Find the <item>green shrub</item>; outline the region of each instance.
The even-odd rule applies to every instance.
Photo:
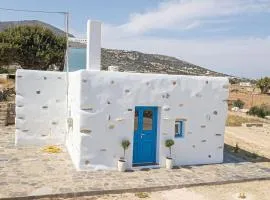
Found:
[[[171,148],[174,144],[174,140],[170,139],[168,139],[165,141],[165,145],[168,149],[169,147],[170,155],[170,159],[171,157]]]
[[[261,91],[261,93],[266,94],[270,88],[270,77],[266,77],[262,78],[258,80],[256,85],[258,86],[256,87],[259,87]]]
[[[257,116],[262,118],[266,118],[264,117],[270,115],[270,107],[266,105],[262,104],[264,105],[259,106],[255,106],[251,107],[249,111],[248,112],[249,115]]]
[[[240,82],[240,80],[238,79],[233,78],[229,78],[229,83],[232,84],[236,84]]]
[[[124,159],[125,157],[125,152],[128,148],[130,144],[130,141],[128,140],[122,140],[121,145],[124,151]]]
[[[0,33],[0,66],[14,64],[20,65],[23,69],[48,70],[52,66],[57,66],[60,71],[62,71],[64,67],[65,56],[66,46],[66,38],[59,36],[55,35],[50,29],[37,25],[33,26],[27,26],[23,25],[21,26],[11,27],[6,29]]]
[[[10,72],[6,69],[1,67],[0,67],[0,74],[5,74]]]
[[[237,100],[233,102],[233,106],[236,107],[240,108],[241,110],[243,108],[245,103],[241,100],[239,99],[237,99]]]

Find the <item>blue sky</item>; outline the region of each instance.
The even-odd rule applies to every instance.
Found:
[[[87,19],[94,19],[101,20],[103,24],[102,47],[132,50],[137,50],[148,53],[158,53],[173,56],[210,69],[239,76],[258,78],[262,76],[270,76],[270,0],[143,0],[110,0],[48,0],[44,1],[30,0],[1,0],[1,7],[20,9],[27,9],[57,11],[69,11],[71,15],[70,18],[70,31],[78,37],[85,37],[86,23]],[[62,28],[64,27],[64,21],[63,17],[57,14],[43,14],[0,11],[0,21],[17,20],[38,19]]]

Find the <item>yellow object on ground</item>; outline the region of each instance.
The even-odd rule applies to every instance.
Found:
[[[52,153],[60,153],[61,152],[61,148],[53,145],[51,145],[49,146],[43,147],[42,150],[43,152]]]

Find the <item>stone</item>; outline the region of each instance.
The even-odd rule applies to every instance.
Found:
[[[80,132],[86,134],[90,134],[92,131],[93,130],[87,129],[81,129]]]
[[[259,179],[270,179],[270,167],[269,162],[247,162],[247,160],[241,161],[241,157],[238,157],[231,152],[224,149],[224,163],[195,166],[185,166],[168,171],[164,168],[156,169],[149,169],[146,171],[134,170],[131,172],[121,173],[115,170],[109,171],[104,170],[100,171],[76,171],[64,146],[60,148],[64,150],[57,154],[50,154],[42,153],[39,146],[19,147],[14,146],[14,136],[15,126],[9,126],[5,127],[0,127],[0,180],[1,185],[0,190],[0,197],[14,199],[19,196],[42,195],[48,195],[59,194],[61,198],[67,193],[74,193],[74,196],[80,192],[90,191],[107,193],[112,190],[117,191],[137,188],[142,190],[166,186],[171,187],[184,187],[193,184],[205,185],[211,182],[215,184],[228,183],[232,181],[243,181]],[[90,165],[90,161],[85,160],[83,164]],[[211,160],[208,156],[212,154],[206,154],[205,157]],[[226,161],[228,157],[235,160]],[[18,184],[23,182],[28,183],[24,185]],[[222,146],[216,146],[222,151]],[[48,199],[52,198],[49,195]],[[116,159],[120,158],[116,156]]]
[[[111,129],[112,129],[116,126],[113,124],[109,124],[108,128]]]
[[[165,111],[169,111],[170,109],[170,107],[168,106],[163,106],[163,110]]]
[[[116,118],[115,121],[123,121],[125,119],[120,117],[118,118]]]
[[[199,98],[203,96],[199,93],[198,92],[195,96]]]

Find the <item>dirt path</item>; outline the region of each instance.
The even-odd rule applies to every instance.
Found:
[[[203,186],[171,190],[159,192],[147,193],[128,193],[113,195],[94,196],[90,197],[85,197],[69,198],[64,200],[75,200],[73,199],[82,200],[127,200],[139,200],[143,199],[152,200],[242,200],[239,198],[240,192],[246,196],[245,200],[269,200],[269,193],[270,181],[253,181],[255,182],[250,182],[234,184],[229,184],[213,186]],[[41,199],[44,200],[49,200],[47,199]]]

